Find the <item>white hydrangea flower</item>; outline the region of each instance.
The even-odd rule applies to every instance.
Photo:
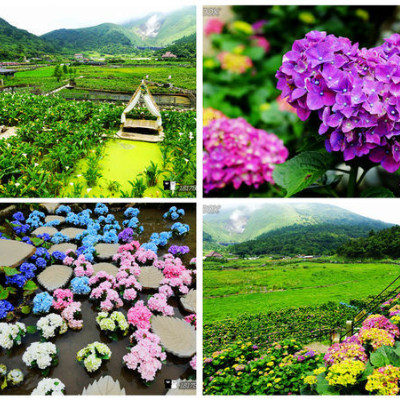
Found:
[[[21,345],[22,339],[26,334],[26,328],[25,324],[18,322],[14,324],[10,323],[6,323],[2,322],[4,323],[0,323],[0,347],[5,348],[3,349],[9,350],[15,345]]]
[[[12,386],[18,385],[20,383],[24,380],[24,376],[21,370],[19,369],[13,369],[11,370],[10,370],[6,377],[7,381],[7,383],[11,385]]]
[[[59,314],[52,313],[39,319],[37,323],[37,328],[41,331],[41,335],[46,339],[52,338],[56,335],[57,329],[60,335],[64,333],[69,329],[67,324]]]
[[[51,396],[60,395],[64,395],[65,386],[59,379],[45,378],[40,381],[39,382],[36,388],[32,391],[31,395],[53,395]]]

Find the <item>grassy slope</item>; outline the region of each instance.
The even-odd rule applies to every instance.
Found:
[[[301,264],[282,267],[248,268],[239,270],[211,271],[204,271],[204,297],[203,310],[205,322],[236,316],[243,313],[254,313],[271,310],[278,310],[293,306],[299,306],[316,305],[332,301],[338,302],[342,301],[347,302],[351,299],[360,299],[372,295],[377,294],[400,273],[398,265],[378,264],[317,264],[305,262]],[[210,296],[227,296],[214,298]],[[272,289],[276,291],[267,292]]]

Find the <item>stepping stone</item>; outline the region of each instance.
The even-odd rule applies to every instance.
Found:
[[[181,298],[180,300],[182,305],[185,310],[191,313],[196,313],[196,290],[192,289],[188,292],[188,294],[182,297]]]
[[[97,256],[100,260],[104,260],[111,259],[113,255],[117,253],[118,249],[121,245],[119,244],[100,243],[95,246],[96,253],[97,251]]]
[[[64,253],[68,250],[73,250],[75,253],[77,249],[77,245],[72,243],[62,243],[60,244],[56,244],[52,246],[49,250],[50,255],[51,254],[56,251],[59,251]]]
[[[44,287],[47,291],[51,292],[59,288],[65,287],[68,283],[71,278],[73,273],[73,269],[69,267],[62,265],[53,265],[48,267],[36,277],[40,285]]]
[[[27,259],[33,255],[36,251],[35,247],[26,243],[19,241],[0,239],[0,266],[12,267],[16,267],[23,263]]]
[[[94,275],[101,271],[103,271],[115,277],[117,274],[119,270],[116,266],[110,263],[98,263],[93,265],[94,273]]]
[[[164,277],[163,273],[157,268],[153,266],[148,266],[146,267],[141,267],[141,271],[139,277],[137,278],[138,282],[142,285],[143,289],[158,289]]]
[[[51,236],[55,236],[53,235],[59,231],[55,228],[53,227],[49,227],[43,226],[36,229],[32,232],[32,235],[38,236],[39,235],[47,234]]]
[[[160,340],[166,351],[181,358],[191,358],[196,352],[196,332],[193,326],[192,326],[182,319],[173,317],[159,316],[153,316],[151,320],[151,327],[153,332],[160,337]]]
[[[168,396],[180,396],[180,395],[184,396],[188,395],[191,396],[195,396],[196,394],[196,388],[193,388],[193,381],[183,380],[179,379],[175,381],[177,384],[176,388],[170,388],[166,394]],[[180,388],[181,384],[185,387],[186,388]]]
[[[65,222],[65,217],[56,215],[49,215],[47,216],[46,216],[45,220],[46,224],[47,222],[51,222],[57,220],[61,223],[59,224],[61,224]]]
[[[88,387],[83,389],[82,396],[87,395],[104,395],[117,396],[121,395],[125,396],[126,394],[125,389],[121,388],[120,382],[118,380],[114,381],[110,376],[104,376],[99,379],[88,385]]]
[[[48,213],[50,214],[54,214],[56,210],[60,205],[59,203],[41,203],[40,205],[44,208],[45,208]]]
[[[66,228],[60,231],[64,235],[65,235],[71,239],[75,239],[77,235],[78,235],[84,232],[84,229],[76,228]]]

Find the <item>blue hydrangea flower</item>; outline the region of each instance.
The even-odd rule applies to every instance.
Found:
[[[101,203],[97,203],[95,208],[94,211],[95,213],[99,215],[103,215],[108,213],[108,208],[105,204]]]
[[[76,294],[86,295],[87,294],[91,291],[91,289],[89,285],[89,278],[85,276],[81,277],[76,277],[71,280],[70,287],[73,293]]]
[[[20,287],[18,288],[22,288],[27,280],[27,278],[21,273],[15,275],[6,277],[6,285],[10,285]]]
[[[33,243],[29,237],[27,236],[26,236],[21,239],[21,240],[26,243],[29,244],[33,245]]]
[[[14,220],[22,222],[25,221],[25,218],[22,212],[18,211],[20,212],[17,212],[13,214],[13,218]]]
[[[52,255],[56,260],[63,261],[66,256],[65,253],[58,251],[54,251],[52,254]]]
[[[33,228],[37,228],[44,225],[43,224],[42,219],[46,218],[45,217],[45,214],[42,212],[36,210],[32,212],[31,212],[26,222],[28,224]]]
[[[37,235],[37,237],[42,239],[46,242],[51,240],[52,239],[50,235],[46,233],[42,233],[44,234]]]
[[[64,242],[68,242],[70,241],[69,237],[65,235],[60,232],[56,232],[52,238],[51,237],[51,242],[55,244],[59,244]]]
[[[189,225],[180,223],[181,222],[177,222],[173,224],[171,228],[171,231],[177,235],[181,236],[184,235],[189,232],[190,228]]]
[[[0,319],[3,319],[7,317],[8,312],[10,312],[14,310],[14,308],[12,304],[9,301],[5,300],[0,300]]]
[[[58,215],[64,214],[66,215],[71,212],[71,210],[70,206],[69,206],[62,205],[57,208],[56,213]]]
[[[30,229],[30,225],[28,224],[23,224],[18,221],[12,221],[13,226],[13,230],[15,231],[17,235],[26,234]]]
[[[34,278],[35,276],[35,272],[37,269],[37,268],[34,264],[25,262],[26,263],[21,264],[21,265],[19,268],[19,270],[28,280]]]
[[[36,295],[33,300],[33,313],[36,314],[45,313],[49,312],[52,306],[53,302],[53,297],[47,292],[43,292],[41,293]]]
[[[49,258],[50,260],[50,255],[47,249],[43,247],[38,247],[40,248],[37,248],[35,253],[31,258],[31,260],[35,260],[40,257],[48,260]]]
[[[157,253],[158,249],[157,245],[153,242],[147,242],[149,243],[145,243],[141,245],[141,249],[142,248],[146,250],[150,250],[156,253]]]
[[[41,268],[45,268],[47,265],[47,263],[45,259],[41,257],[38,257],[35,262],[37,267]]]
[[[60,225],[60,220],[53,220],[48,222],[47,222],[43,225],[48,227],[50,227],[48,226],[52,227]]]
[[[138,216],[140,212],[139,209],[131,207],[130,207],[126,209],[124,213],[124,216],[128,218],[132,217],[136,217]]]

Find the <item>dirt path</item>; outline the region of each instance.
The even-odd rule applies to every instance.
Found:
[[[319,342],[314,342],[305,346],[306,349],[321,353],[326,353],[329,348],[330,347]]]

